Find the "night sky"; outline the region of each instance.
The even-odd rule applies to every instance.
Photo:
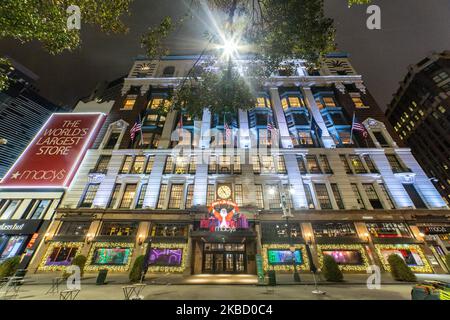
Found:
[[[338,50],[350,53],[352,64],[363,77],[369,89],[380,105],[384,109],[407,71],[407,66],[417,62],[433,51],[450,50],[450,0],[380,0],[373,3],[380,5],[382,13],[382,30],[367,30],[366,21],[368,16],[365,12],[367,6],[355,6],[349,9],[346,4],[347,0],[325,0],[325,14],[334,19],[337,32]],[[88,95],[98,82],[104,80],[111,80],[128,73],[134,57],[143,53],[139,43],[140,36],[149,26],[158,23],[164,15],[180,16],[186,11],[183,0],[134,0],[131,10],[131,16],[124,19],[131,31],[125,35],[106,35],[91,27],[82,24],[82,47],[74,52],[53,56],[46,53],[38,43],[19,44],[16,40],[0,40],[0,55],[8,55],[40,76],[38,86],[44,96],[57,103],[72,105],[81,97]],[[197,53],[203,49],[200,39],[206,28],[199,18],[195,18],[173,36],[171,43],[174,54]]]

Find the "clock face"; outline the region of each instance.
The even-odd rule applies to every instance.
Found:
[[[222,199],[229,199],[231,196],[231,189],[230,187],[226,185],[221,185],[223,186],[219,186],[217,192],[218,197]]]

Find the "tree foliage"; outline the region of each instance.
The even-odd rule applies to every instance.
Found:
[[[8,277],[13,276],[16,272],[19,266],[20,262],[20,258],[21,257],[18,256],[7,259],[0,264],[0,278]]]
[[[339,282],[343,281],[343,274],[338,265],[332,256],[328,255],[324,255],[323,258],[323,263],[322,272],[324,276],[324,278],[328,281],[335,282]]]
[[[0,91],[5,91],[3,90],[9,89],[8,88],[10,84],[9,74],[11,70],[12,66],[12,65],[8,59],[0,57]]]
[[[401,257],[396,254],[391,254],[388,258],[388,262],[390,266],[391,272],[391,274],[395,280],[400,281],[407,281],[412,282],[416,281],[416,277],[406,263]]]

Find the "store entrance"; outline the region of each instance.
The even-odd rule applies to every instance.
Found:
[[[219,274],[224,273],[237,274],[246,272],[246,265],[245,244],[239,243],[204,243],[203,252],[203,273],[208,273]]]

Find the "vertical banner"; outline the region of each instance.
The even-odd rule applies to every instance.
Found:
[[[43,188],[64,188],[69,186],[86,152],[91,146],[97,134],[105,119],[104,113],[54,113],[47,121],[19,158],[0,182],[0,187],[25,188],[29,187],[34,188],[38,187]]]

